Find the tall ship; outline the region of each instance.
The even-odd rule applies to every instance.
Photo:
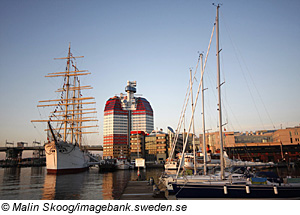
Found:
[[[92,114],[96,115],[96,108],[84,107],[91,104],[95,104],[95,102],[90,100],[94,100],[94,97],[83,97],[81,91],[93,88],[90,86],[81,86],[79,76],[92,74],[86,70],[80,70],[77,68],[76,61],[77,58],[83,58],[83,56],[79,56],[75,57],[71,52],[71,45],[69,44],[68,54],[67,57],[59,58],[55,58],[55,60],[66,60],[66,70],[61,72],[50,73],[44,77],[59,77],[63,79],[63,86],[56,91],[60,96],[58,99],[38,101],[40,104],[36,107],[54,107],[54,110],[50,114],[49,119],[33,120],[30,122],[45,122],[48,124],[47,133],[47,138],[48,142],[45,145],[46,162],[47,172],[50,173],[67,173],[83,171],[88,169],[91,155],[82,148],[83,138],[83,134],[97,133],[98,132],[85,131],[82,129],[97,127],[96,123],[97,119]]]

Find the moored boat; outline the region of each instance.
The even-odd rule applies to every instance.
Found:
[[[165,165],[164,163],[164,168],[167,170],[177,170],[178,166],[178,164],[177,160],[169,159],[167,159]]]
[[[56,173],[60,174],[61,173],[74,173],[84,171],[88,169],[89,167],[89,162],[90,160],[87,152],[83,151],[79,148],[79,146],[69,144],[69,143],[61,141],[56,143],[53,141],[45,144],[46,160],[46,164],[47,172],[56,174]]]
[[[258,178],[254,176],[246,174],[238,174],[233,177],[233,174],[229,173],[225,170],[227,160],[227,165],[246,166],[254,166],[258,163],[252,162],[248,163],[230,160],[225,156],[223,144],[222,119],[221,91],[220,74],[220,64],[219,55],[221,50],[219,48],[219,5],[217,5],[217,14],[214,28],[216,27],[217,62],[217,77],[218,81],[217,85],[218,93],[219,132],[220,148],[220,165],[221,170],[218,175],[209,174],[189,176],[180,176],[179,169],[174,177],[166,177],[165,182],[168,182],[167,186],[178,199],[183,198],[235,198],[240,199],[247,198],[262,199],[260,198],[275,199],[289,199],[300,198],[300,184],[294,183],[283,183],[280,181],[270,181],[266,178],[260,177]],[[200,86],[202,83],[204,70],[202,68],[201,81],[199,84],[198,93],[200,90]],[[187,140],[183,147],[183,152],[185,152]],[[208,165],[204,163],[204,171]],[[192,124],[192,118],[189,127],[189,131]],[[172,189],[169,188],[171,184]],[[180,164],[183,160],[182,157]],[[194,111],[192,115],[193,118]],[[262,165],[266,164],[258,164]]]
[[[228,181],[223,181],[217,180],[219,181],[202,182],[204,183],[198,182],[176,183],[172,184],[174,193],[177,199],[184,198],[206,198],[204,199],[212,198],[249,199],[247,198],[260,199],[300,199],[300,185],[286,184],[266,183],[268,184],[252,184],[251,180],[245,181],[240,180],[235,183],[231,183]]]
[[[97,125],[82,125],[84,123],[98,120],[93,117],[82,117],[88,114],[96,113],[95,108],[85,108],[84,105],[95,104],[95,102],[83,102],[83,101],[93,99],[93,97],[82,97],[82,90],[93,88],[90,86],[81,86],[79,76],[91,74],[84,70],[80,70],[77,68],[76,61],[77,58],[81,58],[84,56],[74,57],[72,53],[70,45],[69,44],[68,55],[69,56],[55,59],[63,59],[67,60],[66,70],[62,72],[49,73],[46,77],[63,77],[63,86],[56,91],[61,93],[60,98],[57,99],[40,101],[40,103],[51,103],[47,104],[38,105],[38,107],[55,107],[54,111],[50,112],[49,120],[33,120],[30,122],[48,122],[47,137],[48,141],[45,145],[47,173],[66,173],[83,171],[88,169],[91,155],[81,147],[83,140],[82,134],[93,133],[97,132],[86,132],[82,129],[97,127]],[[53,126],[55,123],[55,129]],[[98,160],[95,157],[94,160]]]
[[[116,169],[122,170],[126,170],[131,168],[131,165],[129,161],[128,161],[126,156],[125,155],[121,155],[121,157],[120,155],[118,159],[117,157],[116,165]]]

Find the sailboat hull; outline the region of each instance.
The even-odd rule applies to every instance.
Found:
[[[89,165],[89,159],[86,153],[81,150],[78,146],[69,144],[64,142],[60,142],[56,144],[53,142],[45,145],[46,158],[46,162],[47,172],[56,174],[59,173],[72,173],[84,171],[88,169]]]
[[[223,199],[221,198],[236,199],[246,199],[250,198],[255,199],[300,199],[300,186],[294,186],[284,185],[280,186],[266,185],[251,185],[239,184],[233,185],[216,184],[212,185],[208,184],[195,184],[191,183],[185,184],[179,184],[173,183],[172,185],[176,198],[207,198],[205,199],[213,198],[217,198]]]

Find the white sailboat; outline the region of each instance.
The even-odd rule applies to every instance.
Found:
[[[222,116],[221,93],[220,86],[221,88],[220,77],[220,61],[219,56],[220,52],[219,45],[219,5],[217,5],[216,25],[217,67],[217,76],[218,82],[217,86],[218,92],[218,105],[219,121],[220,143],[220,165],[221,171],[216,174],[209,174],[189,176],[183,176],[179,175],[179,168],[176,177],[168,177],[167,180],[169,182],[168,186],[172,185],[172,190],[176,197],[177,198],[278,198],[300,198],[300,185],[290,184],[289,183],[283,184],[279,181],[272,182],[267,180],[267,178],[259,178],[248,176],[245,173],[239,174],[232,172],[225,171],[226,164],[234,166],[234,165],[239,166],[243,165],[246,166],[256,166],[256,162],[248,163],[244,162],[240,163],[232,161],[226,157],[223,149]],[[201,82],[203,78],[203,71],[202,69]],[[208,165],[204,163],[204,169]],[[193,108],[192,118],[195,110]],[[190,126],[191,128],[192,121],[191,119]],[[185,145],[184,144],[183,153],[185,149]],[[199,85],[198,91],[199,93],[200,86]]]
[[[82,125],[86,122],[97,121],[97,119],[90,117],[82,117],[86,114],[91,114],[96,113],[95,108],[84,108],[84,105],[93,104],[96,102],[84,102],[95,98],[91,97],[82,97],[81,91],[87,89],[92,89],[92,86],[81,86],[79,76],[91,74],[85,70],[79,70],[76,65],[75,58],[81,58],[84,56],[75,57],[71,52],[71,48],[69,44],[68,57],[56,58],[57,59],[63,59],[67,60],[66,70],[63,72],[50,73],[45,77],[62,77],[64,81],[62,88],[61,88],[56,91],[61,93],[61,97],[57,99],[51,100],[40,101],[40,103],[50,103],[38,105],[38,107],[56,107],[47,120],[33,120],[30,122],[48,122],[48,138],[47,136],[48,141],[45,145],[47,173],[65,173],[83,171],[88,169],[91,155],[86,151],[81,148],[82,140],[82,134],[91,133],[97,133],[95,132],[84,132],[83,129],[88,128],[97,127],[97,125]],[[52,126],[56,124],[55,128]]]

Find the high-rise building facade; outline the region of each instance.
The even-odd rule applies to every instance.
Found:
[[[128,120],[128,111],[122,109],[120,98],[116,96],[109,99],[106,103],[104,111],[103,136],[103,156],[106,158],[111,158],[116,157],[122,152],[127,155],[128,151],[127,142]]]
[[[103,140],[103,158],[117,158],[122,153],[128,155],[129,146],[130,142],[130,132],[134,130],[142,131],[148,133],[149,133],[154,129],[153,118],[153,112],[152,108],[150,104],[145,98],[139,97],[135,97],[133,93],[136,93],[136,81],[131,82],[129,80],[125,89],[127,95],[121,93],[120,96],[115,96],[107,100],[104,111]]]

